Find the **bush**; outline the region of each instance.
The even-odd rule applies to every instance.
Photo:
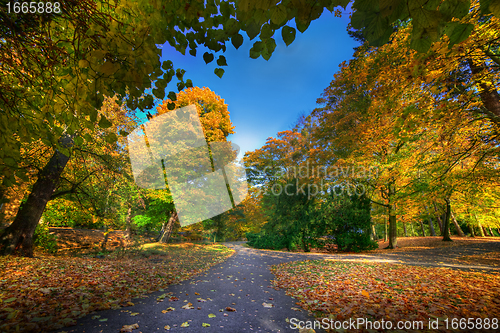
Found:
[[[57,237],[49,233],[49,228],[48,224],[42,222],[36,227],[34,235],[34,245],[50,253],[56,253],[58,248],[57,245]]]
[[[328,233],[334,237],[334,241],[339,251],[351,251],[358,252],[366,250],[372,250],[378,247],[377,243],[371,239],[370,235],[371,221],[371,204],[370,199],[365,196],[360,196],[354,195],[350,196],[344,195],[344,196],[331,199],[328,205],[327,211],[323,212],[323,216],[330,216],[329,220],[326,221]]]
[[[247,233],[246,236],[248,240],[247,244],[252,247],[259,249],[268,249],[279,250],[287,247],[287,240],[283,236],[276,234],[254,233]]]

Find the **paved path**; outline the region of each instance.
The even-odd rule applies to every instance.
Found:
[[[95,314],[89,315],[79,320],[77,326],[66,328],[57,332],[119,332],[123,325],[139,324],[139,328],[132,332],[168,332],[163,328],[169,324],[171,332],[228,332],[232,333],[247,332],[299,332],[291,329],[285,319],[314,320],[304,311],[297,311],[291,308],[298,308],[293,298],[285,295],[285,291],[272,289],[270,281],[274,278],[268,269],[270,265],[297,260],[334,259],[358,261],[362,260],[399,263],[414,265],[444,267],[465,270],[478,270],[497,274],[500,267],[461,264],[455,260],[461,256],[496,251],[500,251],[500,242],[491,242],[454,247],[388,254],[344,255],[307,254],[257,250],[244,247],[241,242],[225,243],[237,252],[225,262],[212,268],[204,274],[178,284],[171,285],[163,291],[149,294],[147,298],[133,300],[135,306],[114,310],[98,311],[99,318],[95,318]],[[173,293],[179,300],[169,302],[168,297],[162,302],[157,302],[157,297],[168,292]],[[188,302],[192,303],[194,309],[182,309]],[[169,307],[175,307],[174,311],[161,313]],[[189,323],[189,327],[180,327],[185,322]],[[227,311],[228,306],[236,311]],[[209,318],[209,314],[214,314],[215,318]],[[203,327],[204,322],[211,327]],[[132,317],[130,313],[139,313]],[[107,318],[105,322],[98,321]]]

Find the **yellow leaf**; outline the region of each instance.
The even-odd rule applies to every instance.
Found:
[[[187,322],[185,322],[181,324],[181,327],[189,327],[189,323]]]
[[[164,328],[166,330],[170,330],[170,326],[169,325],[165,325]]]
[[[368,298],[370,296],[368,292],[364,290],[360,293],[362,293],[362,295]]]
[[[206,323],[202,323],[202,327],[210,327],[210,324]]]

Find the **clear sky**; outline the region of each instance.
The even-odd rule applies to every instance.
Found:
[[[225,55],[228,66],[224,66],[225,74],[221,79],[212,72],[218,67],[215,60],[207,65],[201,57],[207,49],[199,48],[195,58],[187,53],[185,57],[168,45],[164,46],[162,60],[172,60],[175,68],[182,68],[186,70],[185,79],[191,79],[194,86],[207,87],[223,98],[228,106],[230,117],[236,133],[227,138],[241,147],[240,158],[242,153],[260,148],[269,136],[275,137],[277,132],[290,129],[301,114],[307,114],[317,107],[316,100],[333,79],[333,75],[338,71],[340,62],[351,59],[354,47],[360,45],[348,36],[346,29],[350,18],[346,14],[341,19],[326,10],[320,18],[312,22],[309,28],[303,33],[297,32],[295,41],[287,47],[281,37],[281,31],[276,32],[275,37],[277,46],[269,61],[262,58],[254,59],[249,58],[249,50],[258,37],[251,41],[244,33],[245,41],[237,51],[229,42]],[[167,92],[177,89],[173,80],[167,88]]]

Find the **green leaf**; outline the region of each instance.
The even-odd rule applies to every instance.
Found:
[[[227,66],[226,58],[222,55],[220,55],[217,61],[217,64],[220,66]]]
[[[107,75],[111,75],[115,72],[115,68],[114,64],[110,61],[106,61],[103,65],[100,66],[99,71]]]
[[[129,133],[127,131],[121,130],[119,132],[121,136],[125,137],[129,135]]]
[[[105,138],[106,142],[107,142],[111,144],[115,143],[118,139],[117,135],[114,133],[108,133],[108,134]]]
[[[166,61],[164,61],[162,65],[162,69],[166,70],[166,71],[170,69],[173,69],[173,65],[172,61],[168,60]]]
[[[175,108],[175,103],[169,102],[167,105],[167,109],[170,110],[174,110]]]
[[[271,22],[279,26],[285,22],[286,22],[287,14],[286,6],[282,4],[279,5],[271,9]]]
[[[498,18],[500,19],[500,2],[498,1],[491,1],[488,8],[490,12]]]
[[[247,34],[250,39],[251,40],[257,36],[260,32],[260,26],[252,22],[253,23],[248,24],[245,30]]]
[[[449,20],[454,17],[457,18],[461,18],[465,16],[469,12],[470,4],[470,0],[446,0],[439,5],[439,12],[446,16]]]
[[[104,128],[108,128],[112,126],[112,123],[107,119],[106,118],[104,115],[101,115],[101,118],[98,125],[100,126],[98,127],[100,127],[104,129]]]
[[[80,146],[84,143],[84,142],[83,138],[78,136],[79,137],[75,137],[74,141],[75,145]]]
[[[288,47],[294,40],[296,36],[296,32],[295,28],[287,26],[284,26],[281,31],[283,40]]]
[[[223,70],[225,69],[220,68],[216,68],[214,71],[214,72],[219,78],[223,78],[222,77],[225,71]]]
[[[233,46],[237,49],[242,45],[243,41],[244,40],[242,35],[238,33],[238,34],[235,35],[231,37],[231,42]]]
[[[447,26],[445,30],[445,32],[448,36],[450,41],[449,42],[449,46],[447,47],[451,48],[454,45],[459,43],[467,39],[469,36],[474,26],[471,24],[464,24],[457,22],[450,22]]]
[[[91,122],[95,123],[97,121],[97,117],[98,113],[97,109],[91,109],[90,112],[90,118]]]
[[[197,50],[195,49],[190,49],[189,52],[189,54],[195,57],[197,53]]]
[[[171,101],[176,101],[177,99],[176,100],[177,94],[175,92],[171,91],[170,91],[167,96]]]
[[[229,18],[227,22],[224,25],[224,29],[226,33],[230,36],[231,36],[237,33],[240,29],[240,22],[233,18]]]
[[[193,85],[193,84],[191,79],[187,79],[185,83],[185,86],[189,88],[194,86]]]
[[[430,48],[432,44],[430,37],[421,34],[417,36],[413,36],[410,43],[410,47],[415,50],[422,53],[426,53]]]
[[[203,56],[203,58],[206,64],[207,64],[213,61],[214,59],[214,55],[208,52],[205,52]]]
[[[306,20],[308,21],[297,21],[296,24],[298,30],[302,33],[309,27],[310,23],[310,21]]]
[[[271,29],[270,25],[266,23],[262,28],[261,30],[260,37],[262,39],[266,39],[272,37],[273,33],[274,35],[274,31],[275,30]]]

